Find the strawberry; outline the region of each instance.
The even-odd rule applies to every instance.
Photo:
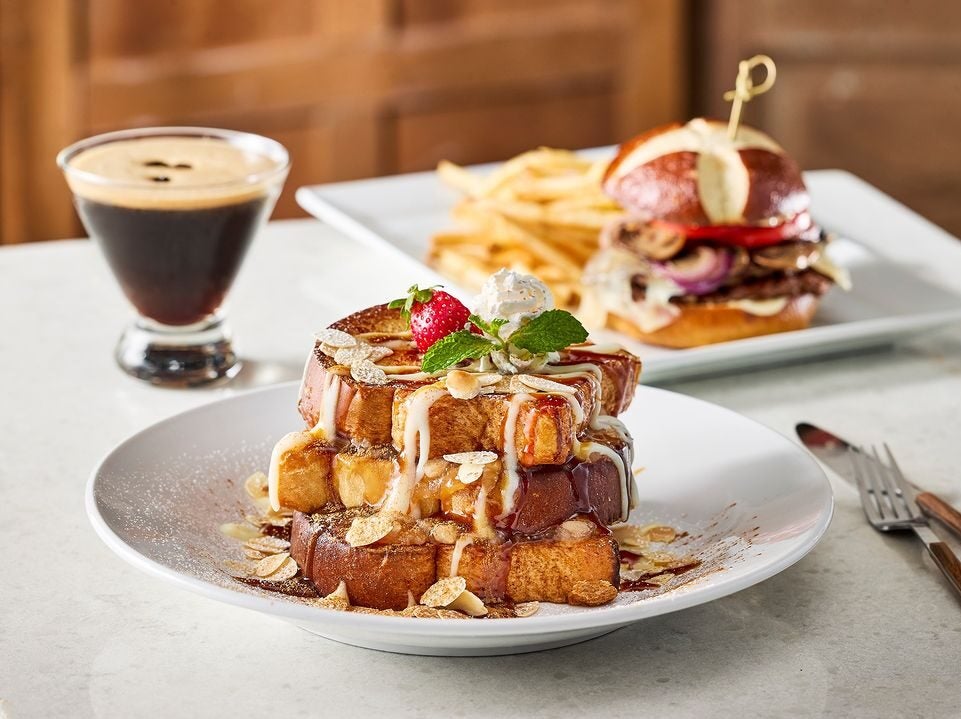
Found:
[[[425,352],[437,341],[464,328],[470,315],[469,309],[459,300],[448,293],[434,288],[421,289],[416,284],[408,290],[408,296],[388,303],[390,308],[400,309],[402,314],[408,321],[415,343],[420,351]]]

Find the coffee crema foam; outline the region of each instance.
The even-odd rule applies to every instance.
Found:
[[[66,177],[71,190],[80,198],[110,205],[139,209],[196,209],[235,204],[267,195],[278,177],[270,171],[280,169],[280,164],[273,158],[246,150],[219,138],[197,137],[144,137],[107,143],[80,152],[68,162]],[[76,172],[97,176],[91,179],[79,176]],[[251,182],[253,175],[262,178]]]

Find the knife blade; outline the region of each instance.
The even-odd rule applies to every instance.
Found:
[[[844,439],[810,423],[798,423],[796,427],[796,433],[806,447],[821,461],[847,482],[856,488],[849,452],[860,451]],[[916,503],[925,516],[939,520],[958,537],[961,538],[961,512],[933,493],[923,490],[908,479],[907,483],[911,494],[910,499]]]

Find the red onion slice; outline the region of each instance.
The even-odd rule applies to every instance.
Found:
[[[704,245],[698,245],[683,257],[672,261],[652,263],[657,274],[674,282],[688,294],[701,295],[712,292],[722,285],[730,273],[733,263],[733,257],[729,251]]]

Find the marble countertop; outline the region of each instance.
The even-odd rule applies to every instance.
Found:
[[[359,252],[351,242],[312,220],[272,223],[257,242],[236,286],[229,313],[246,367],[228,387],[188,391],[160,390],[126,377],[113,365],[112,350],[129,311],[94,246],[84,240],[0,249],[0,491],[4,500],[0,523],[0,719],[37,717],[269,716],[632,717],[830,716],[957,717],[961,706],[961,606],[912,537],[880,536],[865,523],[854,490],[832,476],[838,506],[833,523],[817,549],[799,563],[768,581],[715,602],[638,623],[596,640],[548,652],[495,658],[438,658],[394,655],[339,645],[269,617],[190,594],[136,571],[101,544],[83,514],[83,485],[97,460],[120,439],[158,419],[246,387],[298,378],[309,333],[355,308],[372,304],[418,280],[415,269],[372,251]],[[887,439],[914,480],[961,502],[961,326],[882,350],[669,385],[671,389],[724,405],[790,436],[799,420],[818,422],[860,441]],[[372,266],[393,284],[363,280]]]

